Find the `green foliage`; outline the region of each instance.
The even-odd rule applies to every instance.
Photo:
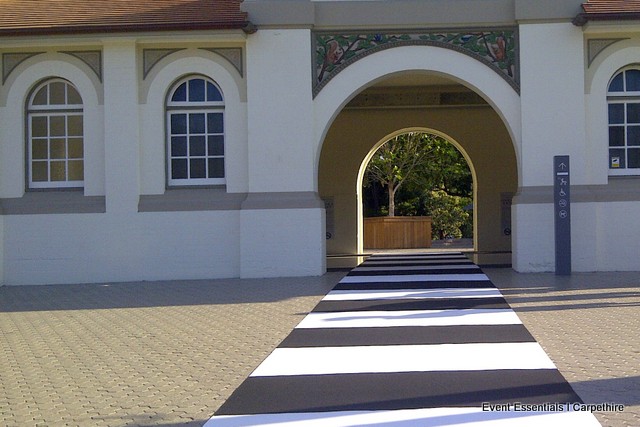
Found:
[[[384,144],[373,156],[366,170],[363,185],[364,212],[366,217],[389,215],[414,216],[438,216],[433,221],[433,238],[452,236],[472,237],[473,230],[472,217],[464,208],[472,204],[473,192],[473,179],[466,161],[462,155],[454,146],[444,139],[435,135],[420,133],[408,133],[397,137]],[[444,212],[451,207],[451,213]]]
[[[436,190],[430,192],[430,196],[426,204],[426,208],[429,215],[432,219],[432,233],[434,238],[440,239],[444,239],[448,237],[459,238],[463,237],[462,229],[470,220],[469,213],[465,211],[465,206],[469,205],[471,199],[464,197],[448,195],[444,190]]]
[[[370,161],[365,173],[364,185],[367,186],[374,182],[381,184],[388,192],[388,206],[389,216],[395,216],[395,195],[402,185],[411,183],[416,184],[420,178],[419,170],[431,159],[438,155],[435,149],[437,145],[436,141],[443,138],[428,134],[413,132],[397,136],[384,144],[376,151]]]

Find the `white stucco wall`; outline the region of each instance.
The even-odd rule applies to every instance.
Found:
[[[512,209],[512,220],[514,224],[513,245],[513,267],[518,271],[555,271],[555,248],[553,192],[553,158],[557,155],[569,155],[571,163],[571,186],[595,184],[597,180],[590,167],[592,156],[587,143],[584,86],[584,44],[582,30],[570,23],[520,24],[520,49],[522,120],[522,154],[520,191],[526,195],[530,187],[547,186],[549,203],[527,203],[514,205]],[[592,212],[578,204],[572,206],[572,268],[577,271],[591,271],[597,260],[594,245],[584,243],[596,241]]]
[[[248,184],[250,193],[275,193],[315,193],[317,189],[315,139],[312,131],[314,120],[311,87],[311,35],[308,29],[262,29],[247,39],[248,157]],[[255,208],[241,211],[241,241],[242,277],[267,277],[287,275],[318,275],[326,272],[325,230],[324,210],[321,206],[299,209],[295,200],[283,201],[274,209]]]
[[[5,216],[5,284],[9,285],[154,280],[239,277],[239,213],[232,211],[215,212],[116,213],[106,214],[36,215],[17,215]]]
[[[250,278],[289,276],[315,276],[323,274],[326,269],[326,257],[324,228],[325,220],[325,214],[323,209],[258,209],[241,211],[241,277]]]
[[[611,202],[598,204],[593,210],[597,210],[597,219],[599,236],[597,250],[597,270],[608,271],[638,271],[640,267],[637,256],[640,252],[640,245],[638,238],[640,231],[637,220],[640,216],[640,202]]]
[[[224,33],[221,45],[244,48],[244,77],[225,59],[198,47],[210,48],[216,41],[215,35],[169,35],[138,39],[133,35],[92,39],[90,48],[103,51],[103,80],[84,62],[60,51],[87,48],[87,41],[69,37],[47,40],[46,53],[35,55],[16,66],[0,89],[0,199],[20,199],[25,193],[25,103],[30,90],[42,79],[55,76],[69,80],[83,97],[85,123],[85,196],[105,196],[107,213],[40,214],[6,214],[0,217],[0,277],[4,284],[55,283],[219,277],[257,277],[323,274],[325,267],[325,210],[306,201],[318,191],[318,165],[324,137],[344,105],[357,93],[379,79],[404,71],[427,71],[446,76],[479,92],[497,112],[515,146],[520,190],[552,186],[552,156],[560,154],[571,155],[572,185],[607,185],[606,146],[606,84],[617,69],[640,61],[640,41],[632,34],[606,33],[603,37],[632,37],[608,46],[587,69],[585,78],[584,32],[567,22],[541,23],[520,24],[521,94],[516,93],[501,77],[480,62],[453,50],[423,46],[398,47],[375,53],[347,67],[312,99],[311,30],[262,28],[254,35]],[[273,193],[273,206],[254,205],[207,211],[137,212],[140,197],[166,193],[164,96],[175,79],[188,74],[203,74],[218,82],[225,96],[227,193],[258,194],[264,204]],[[591,200],[573,207],[574,271],[637,269],[640,201],[611,202]],[[514,269],[521,271],[553,271],[553,204],[528,202],[512,206]],[[159,61],[145,80],[141,71],[143,48],[184,47]],[[15,39],[12,49],[33,51],[39,45]]]
[[[633,33],[627,33],[623,27],[617,34],[589,34],[593,38],[609,38],[620,39],[600,52],[587,69],[587,78],[585,86],[586,95],[587,141],[591,153],[591,171],[598,183],[607,184],[609,171],[608,166],[608,117],[606,95],[610,80],[619,70],[627,66],[640,63],[640,39]],[[640,209],[640,201],[624,201],[610,202],[594,203],[592,209],[594,213],[597,235],[596,257],[598,270],[636,270],[640,268],[637,255],[640,251],[640,242],[637,238],[640,234],[640,224],[637,220]],[[627,178],[632,183],[636,189],[640,183],[640,176],[632,176]]]
[[[158,143],[165,140],[166,128],[165,106],[167,93],[176,81],[185,76],[196,74],[206,76],[218,84],[223,94],[225,105],[224,115],[225,119],[225,142],[226,190],[231,193],[240,193],[248,191],[248,159],[246,95],[242,79],[238,72],[225,60],[211,52],[194,49],[190,49],[169,55],[157,64],[144,82],[145,89],[141,95],[140,115],[141,167],[141,193],[149,195],[164,193],[166,188],[166,167],[157,167],[164,164],[166,151],[164,143]]]
[[[4,235],[4,216],[0,214],[0,286],[5,284],[4,277],[5,279],[4,270],[4,240],[5,242]]]
[[[230,277],[240,276],[240,215],[238,210],[182,212],[137,212],[142,188],[149,194],[163,193],[165,188],[165,145],[164,98],[171,81],[188,73],[212,73],[227,95],[229,119],[226,128],[229,139],[227,149],[230,187],[246,192],[246,116],[237,79],[230,76],[229,70],[212,60],[194,55],[192,67],[168,60],[149,97],[154,106],[139,102],[141,82],[137,58],[137,44],[134,38],[108,38],[103,45],[103,81],[99,81],[94,72],[75,57],[51,52],[30,58],[14,69],[0,95],[0,151],[0,198],[21,199],[25,191],[25,160],[24,107],[31,88],[42,79],[55,76],[67,79],[77,88],[83,99],[85,144],[85,196],[106,196],[106,213],[36,214],[8,214],[1,216],[0,276],[7,285],[30,284]],[[38,194],[31,193],[30,200],[38,202]],[[149,110],[157,115],[149,120]]]
[[[313,130],[313,109],[311,87],[311,67],[310,63],[311,37],[309,30],[277,30],[263,29],[252,35],[247,42],[248,127],[249,139],[249,188],[251,192],[288,191],[316,191],[314,169],[309,166],[314,164],[315,158]]]
[[[22,197],[25,190],[26,163],[25,144],[26,138],[24,113],[27,100],[31,90],[41,80],[52,77],[58,77],[68,80],[75,86],[82,98],[83,102],[85,141],[84,147],[85,161],[85,185],[84,192],[86,196],[103,195],[105,187],[103,109],[101,98],[102,93],[98,83],[86,65],[78,64],[79,61],[68,55],[48,53],[30,58],[18,66],[12,73],[6,83],[0,103],[0,198]]]
[[[135,39],[119,39],[106,41],[103,47],[104,63],[103,67],[104,97],[105,149],[105,181],[107,213],[136,212],[140,190],[139,110],[138,106],[137,89],[138,76],[137,72],[135,50]]]
[[[520,50],[522,119],[522,147],[521,186],[552,185],[553,155],[571,155],[572,184],[588,184],[585,143],[586,137],[584,106],[584,43],[581,29],[569,23],[531,24],[520,25]]]

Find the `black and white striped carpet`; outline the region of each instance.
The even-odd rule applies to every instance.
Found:
[[[271,426],[481,426],[600,425],[590,412],[572,410],[579,398],[486,275],[462,253],[431,253],[427,254],[373,255],[347,275],[240,386],[207,423],[204,427]]]

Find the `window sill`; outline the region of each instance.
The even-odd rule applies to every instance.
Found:
[[[609,169],[607,174],[611,177],[627,177],[640,176],[640,169],[634,168],[635,169],[630,169],[624,168],[626,169]]]
[[[7,215],[61,214],[96,213],[103,213],[106,211],[105,196],[84,196],[83,190],[70,190],[68,191],[40,191],[26,192],[23,197],[17,198],[8,198],[0,199],[0,214]]]

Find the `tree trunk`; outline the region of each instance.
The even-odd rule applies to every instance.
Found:
[[[395,190],[393,185],[389,183],[388,188],[388,197],[389,201],[388,216],[390,217],[394,217],[395,215]]]

